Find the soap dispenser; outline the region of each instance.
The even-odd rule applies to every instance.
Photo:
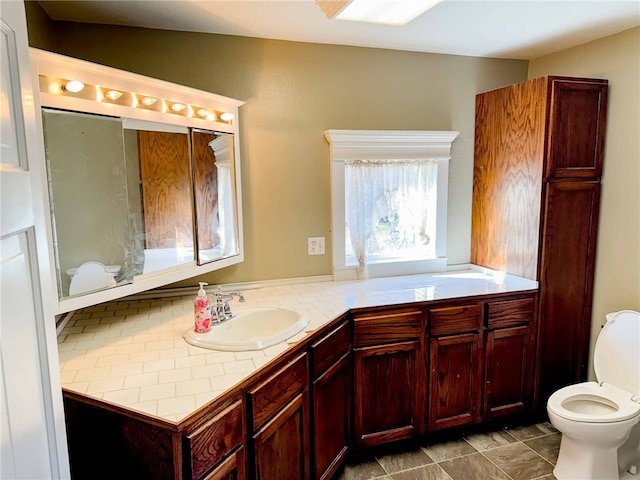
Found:
[[[208,284],[204,282],[199,282],[200,288],[198,292],[198,296],[194,299],[194,331],[198,333],[205,333],[209,331],[211,327],[211,319],[212,315],[211,308],[211,299],[208,297],[204,288]]]

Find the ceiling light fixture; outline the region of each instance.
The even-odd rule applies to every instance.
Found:
[[[405,25],[413,20],[442,0],[315,0],[318,5],[328,18],[399,26]]]
[[[71,80],[64,85],[64,90],[65,90],[72,93],[77,93],[83,90],[85,85],[83,82],[76,80]]]
[[[122,96],[123,93],[119,91],[115,90],[109,90],[105,95],[107,98],[113,101],[117,100],[118,99]]]
[[[150,106],[156,103],[157,102],[157,98],[147,96],[142,98],[141,103],[146,106]]]
[[[170,108],[171,108],[171,110],[178,113],[181,112],[187,108],[186,105],[179,103],[173,103]]]
[[[233,114],[227,112],[220,114],[220,119],[227,122],[233,120],[234,116]]]

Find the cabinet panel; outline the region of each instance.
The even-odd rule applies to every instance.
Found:
[[[432,336],[444,335],[474,331],[478,331],[482,325],[483,309],[482,305],[466,305],[435,309],[430,310],[430,330]]]
[[[437,429],[456,426],[479,421],[480,417],[480,406],[482,390],[481,383],[481,358],[482,346],[480,334],[474,333],[432,338],[430,342],[430,385],[429,429]]]
[[[246,480],[246,473],[244,447],[240,447],[237,451],[232,454],[217,467],[206,476],[203,480]]]
[[[239,400],[216,416],[206,424],[194,432],[185,437],[186,452],[190,452],[189,463],[192,478],[198,478],[230,452],[242,443],[245,431],[242,404]]]
[[[253,421],[252,424],[252,431],[258,428],[281,408],[292,398],[306,387],[308,379],[307,370],[307,355],[303,354],[292,362],[262,383],[248,392],[249,403]]]
[[[314,382],[312,391],[313,405],[313,429],[312,444],[314,464],[314,478],[319,480],[331,478],[346,456],[349,442],[352,394],[351,383],[351,356],[347,353]]]
[[[597,80],[553,78],[551,82],[551,113],[549,133],[549,156],[547,162],[547,177],[599,177],[602,173],[602,167],[607,101],[607,81]]]
[[[531,328],[527,326],[506,328],[488,332],[486,339],[486,353],[485,364],[486,368],[484,416],[487,419],[524,411],[531,403],[532,380],[531,367]]]
[[[546,219],[544,227],[540,280],[543,286],[540,296],[538,356],[540,405],[546,404],[547,397],[560,387],[586,379],[589,346],[594,266],[598,218],[600,183],[584,181],[548,183],[546,195]]]
[[[309,446],[308,435],[308,405],[307,392],[305,391],[297,396],[280,412],[253,436],[254,446],[254,471],[256,480],[307,480],[309,476],[308,461],[308,450]]]
[[[349,322],[345,322],[322,339],[311,346],[311,352],[313,368],[313,380],[317,379],[320,375],[324,374],[327,370],[330,367],[342,357],[350,352],[351,348],[351,330]]]
[[[518,299],[487,303],[487,328],[499,328],[527,324],[533,322],[535,311],[535,297],[527,297],[529,298]]]
[[[356,443],[363,446],[378,444],[414,436],[419,432],[424,413],[420,408],[424,401],[424,369],[422,365],[421,342],[407,342],[354,350],[355,374],[355,425]]]
[[[385,311],[377,313],[357,314],[354,317],[354,346],[359,347],[399,342],[416,339],[420,339],[423,333],[423,314],[421,310],[411,309],[412,310],[389,311]]]

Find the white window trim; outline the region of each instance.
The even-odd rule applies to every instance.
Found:
[[[446,270],[447,263],[446,250],[448,179],[451,143],[459,135],[458,131],[386,131],[364,130],[331,130],[323,132],[330,145],[332,206],[332,244],[334,281],[357,279],[356,266],[345,264],[345,183],[344,162],[365,159],[429,159],[437,161],[438,166],[436,228],[436,259],[416,261],[387,262],[368,265],[369,275],[373,277],[397,275],[397,267],[401,267],[402,273],[407,274],[423,273]]]

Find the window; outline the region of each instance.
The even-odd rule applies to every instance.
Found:
[[[446,229],[448,164],[450,157],[450,145],[459,132],[397,131],[363,131],[329,130],[324,133],[331,145],[332,179],[332,213],[333,269],[334,279],[339,280],[441,271],[446,268]]]

